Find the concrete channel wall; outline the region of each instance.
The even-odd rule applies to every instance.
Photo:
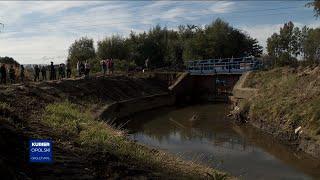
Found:
[[[247,88],[243,87],[246,80],[248,76],[251,72],[250,71],[245,73],[240,76],[239,80],[235,85],[232,91],[233,96],[231,97],[234,99],[248,99],[252,97],[257,94],[257,89],[251,88]]]
[[[177,103],[184,101],[189,98],[202,99],[206,98],[208,100],[208,95],[216,92],[215,76],[191,76],[188,72],[183,73],[161,73],[155,74],[159,81],[168,82],[168,92],[165,93],[139,97],[125,100],[121,101],[114,102],[103,107],[99,110],[97,114],[98,118],[106,120],[121,119],[140,112],[166,106],[171,106]]]
[[[99,115],[101,119],[107,120],[120,119],[127,117],[136,113],[145,111],[161,107],[174,105],[175,101],[175,97],[169,93],[165,93],[163,94],[159,94],[148,96],[130,99],[113,103],[105,106],[101,111]]]

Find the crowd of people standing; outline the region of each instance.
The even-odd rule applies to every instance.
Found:
[[[33,69],[33,81],[38,82],[36,81],[57,80],[61,80],[67,78],[71,78],[72,70],[70,62],[66,65],[62,63],[58,65],[54,65],[52,61],[49,65],[34,65],[32,71]],[[25,69],[24,65],[20,65],[20,68],[10,65],[2,64],[0,67],[0,84],[6,84],[9,79],[10,84],[16,83],[16,80],[20,79],[21,83],[25,81]],[[90,65],[88,61],[82,62],[84,61],[78,61],[76,66],[78,75],[80,77],[84,75],[85,78],[88,78],[90,73]],[[100,64],[102,69],[104,77],[106,74],[110,75],[114,73],[114,63],[112,57],[111,59],[101,60]],[[11,66],[8,69],[7,66]]]
[[[60,80],[66,78],[70,78],[71,76],[71,65],[69,64],[66,65],[62,63],[58,65],[54,65],[52,61],[51,64],[48,66],[43,65],[45,66],[34,65],[33,72],[34,70],[34,81],[44,81],[48,79],[51,80]],[[47,74],[49,74],[49,78],[47,78]],[[41,74],[41,79],[40,76],[40,72]]]
[[[111,59],[101,60],[100,64],[102,69],[103,75],[105,76],[107,74],[113,74],[114,70],[114,63],[112,57]]]
[[[13,84],[14,83],[16,82],[16,71],[14,65],[10,65],[9,69],[7,69],[6,64],[2,64],[0,68],[0,84],[6,84],[8,79],[9,81],[9,82]],[[23,82],[24,78],[24,68],[22,64],[20,70],[22,72],[21,79]]]
[[[77,67],[78,75],[79,76],[85,75],[85,78],[89,77],[90,69],[90,64],[86,60],[84,64],[82,61],[78,61],[77,63]]]
[[[60,80],[66,78],[71,78],[71,72],[72,72],[70,63],[66,65],[64,64],[54,65],[52,61],[49,66],[45,65],[34,65],[33,68],[33,79],[35,82],[38,81],[44,81],[48,79],[51,80]],[[20,68],[14,67],[14,65],[10,65],[9,69],[7,69],[7,65],[3,63],[0,67],[0,84],[6,84],[8,79],[11,84],[17,83],[16,82],[16,80],[20,79],[21,83],[25,81],[25,69],[24,65],[20,65]],[[18,75],[16,72],[18,72],[19,71]],[[49,78],[46,77],[49,75]],[[41,74],[41,79],[40,77]]]

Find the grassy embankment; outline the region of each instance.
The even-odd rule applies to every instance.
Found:
[[[121,159],[119,160],[125,162],[144,168],[154,170],[159,173],[159,177],[175,177],[193,179],[226,179],[227,175],[206,167],[197,164],[192,162],[188,162],[184,161],[179,158],[161,151],[151,149],[133,142],[127,138],[125,132],[112,127],[105,122],[93,119],[93,118],[88,107],[83,107],[67,102],[50,104],[46,107],[43,119],[44,123],[50,127],[55,131],[64,135],[69,141],[73,141],[82,148],[92,152],[96,151],[110,153]]]
[[[288,140],[294,140],[298,138],[298,135],[294,133],[295,129],[301,126],[300,137],[304,136],[312,140],[318,144],[320,144],[320,67],[304,68],[293,69],[285,67],[287,68],[278,68],[267,71],[254,72],[249,75],[244,83],[243,87],[254,88],[258,89],[256,96],[249,99],[245,104],[245,109],[247,110],[249,119],[254,123],[267,126],[266,129],[270,128],[271,133],[281,136]]]

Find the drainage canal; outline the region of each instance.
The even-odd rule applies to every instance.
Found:
[[[181,108],[164,108],[146,112],[131,117],[131,122],[127,125],[130,133],[131,138],[143,144],[179,155],[188,160],[195,160],[202,163],[230,173],[230,174],[247,179],[320,179],[320,162],[305,154],[295,152],[287,146],[277,141],[269,135],[262,133],[258,130],[248,125],[244,125],[238,126],[226,118],[227,109],[227,105],[223,104],[209,104],[205,105],[198,105]]]

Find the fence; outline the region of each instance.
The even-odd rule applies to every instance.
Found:
[[[188,61],[186,65],[187,66],[187,70],[190,74],[194,75],[198,75],[223,74],[241,74],[247,71],[250,71],[258,68],[260,64],[258,60],[254,57],[244,57],[242,58],[234,58],[218,59],[198,60]]]

